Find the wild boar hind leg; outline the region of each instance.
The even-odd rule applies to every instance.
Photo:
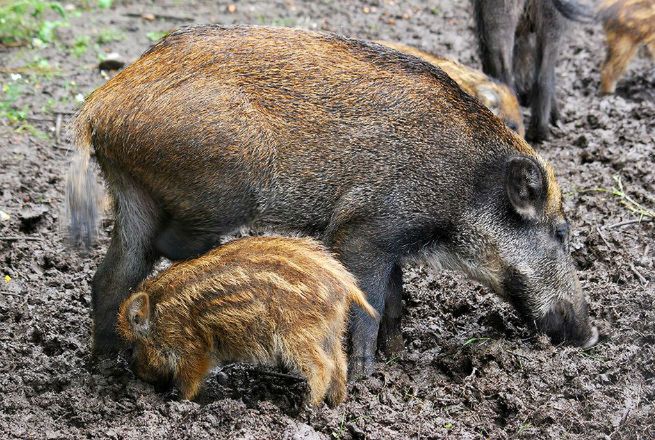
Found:
[[[93,350],[96,355],[109,354],[121,349],[121,344],[116,331],[116,321],[119,305],[132,289],[138,285],[150,272],[159,255],[154,249],[153,243],[158,225],[159,214],[158,209],[150,196],[133,182],[112,175],[110,187],[114,196],[116,217],[110,245],[106,255],[97,270],[92,282],[92,302],[94,329],[93,334]]]
[[[555,87],[555,66],[557,61],[561,36],[564,32],[566,25],[565,20],[549,2],[544,2],[539,4],[543,11],[537,16],[544,17],[537,23],[536,38],[536,49],[534,71],[534,81],[531,94],[531,120],[525,137],[532,141],[538,142],[549,139],[550,134],[549,123],[558,116],[557,105],[553,113],[553,103],[556,98]]]

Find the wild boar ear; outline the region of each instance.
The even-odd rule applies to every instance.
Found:
[[[142,292],[135,295],[128,300],[129,302],[127,306],[127,318],[131,328],[135,335],[142,337],[146,337],[148,334],[150,326],[150,310],[149,297],[147,293]]]
[[[544,171],[540,165],[535,159],[525,156],[519,156],[509,159],[507,166],[506,180],[505,184],[508,197],[516,213],[527,220],[536,221],[542,217],[547,193],[547,184]]]
[[[497,94],[495,90],[486,85],[483,84],[476,87],[476,94],[478,99],[488,108],[496,115],[498,115],[500,111],[499,99]]]

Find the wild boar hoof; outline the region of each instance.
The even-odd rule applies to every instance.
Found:
[[[550,137],[550,132],[548,127],[538,125],[536,126],[530,126],[526,134],[526,139],[532,142],[540,142],[546,140]]]
[[[348,374],[348,378],[350,381],[370,376],[373,371],[373,357],[355,357],[351,356],[349,360]]]
[[[387,356],[392,356],[400,354],[404,349],[404,342],[401,334],[391,334],[382,341],[381,348],[382,352]]]
[[[592,334],[585,344],[583,344],[582,348],[585,349],[589,348],[593,346],[598,342],[599,338],[599,333],[596,327],[592,327]]]

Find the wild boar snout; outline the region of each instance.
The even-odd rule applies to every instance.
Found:
[[[571,301],[567,300],[559,300],[553,304],[543,317],[536,320],[536,325],[539,330],[547,334],[554,344],[564,343],[585,348],[589,348],[597,343],[599,338],[598,329],[590,324],[587,302],[583,299],[579,306],[575,307]]]
[[[535,272],[530,271],[530,275],[514,270],[509,270],[504,282],[504,294],[515,307],[523,318],[538,331],[546,334],[551,340],[553,344],[567,344],[587,348],[593,346],[598,340],[599,336],[598,331],[591,323],[588,304],[573,269],[565,261],[558,264],[547,264]]]

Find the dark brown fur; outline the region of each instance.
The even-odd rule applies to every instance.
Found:
[[[606,34],[607,50],[607,55],[602,68],[601,79],[601,93],[606,94],[614,93],[617,81],[625,71],[639,47],[645,44],[649,49],[651,57],[655,61],[655,0],[605,0],[599,7],[599,15],[603,23],[603,27]]]
[[[340,404],[346,396],[347,361],[342,345],[350,303],[355,303],[371,316],[377,318],[377,314],[366,301],[353,276],[317,242],[308,238],[252,237],[232,241],[198,258],[174,265],[152,279],[146,281],[121,305],[117,324],[120,334],[134,346],[134,367],[138,376],[149,381],[173,380],[185,399],[194,399],[208,370],[218,362],[235,361],[274,365],[279,362],[296,371],[307,379],[310,390],[310,402],[317,406],[325,397],[330,405]]]
[[[528,323],[539,322],[555,301],[569,300],[580,313],[574,316],[576,332],[559,334],[560,339],[584,345],[592,333],[568,250],[555,232],[565,223],[560,190],[552,169],[530,146],[475,99],[463,92],[443,71],[422,60],[379,45],[332,35],[284,28],[199,26],[174,32],[148,50],[140,59],[90,95],[75,122],[82,156],[94,149],[113,200],[116,220],[109,249],[93,280],[94,350],[100,353],[117,349],[115,318],[119,304],[147,275],[160,255],[174,260],[195,257],[218,245],[221,237],[243,227],[284,232],[295,231],[320,237],[357,279],[372,306],[383,316],[381,324],[357,311],[351,324],[351,367],[358,373],[370,373],[378,336],[381,348],[391,352],[401,349],[402,262],[419,255],[435,255],[446,266],[460,269],[517,303]],[[84,177],[69,189],[70,206],[88,206],[95,195],[84,191]],[[78,176],[89,176],[82,165],[72,172]]]
[[[410,55],[416,56],[442,69],[467,93],[476,98],[488,108],[510,128],[523,137],[525,132],[520,106],[516,95],[508,86],[489,77],[480,71],[464,65],[454,60],[435,55],[401,43],[384,41],[376,41],[378,43]]]

